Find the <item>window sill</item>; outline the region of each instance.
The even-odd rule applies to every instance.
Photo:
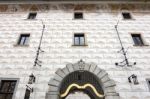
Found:
[[[26,20],[30,20],[31,22],[31,20],[35,21],[39,19],[23,19]]]
[[[150,46],[148,45],[134,45],[132,46],[139,47]]]
[[[121,20],[128,21],[132,21],[136,20],[132,18],[130,19],[123,19]]]
[[[78,47],[85,47],[89,45],[73,45],[71,46]]]
[[[84,18],[74,19],[76,18],[72,19],[73,20],[86,20]]]
[[[16,44],[16,45],[13,46],[15,47],[29,47],[29,45],[20,45]]]

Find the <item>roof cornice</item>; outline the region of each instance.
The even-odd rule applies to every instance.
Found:
[[[79,3],[77,4],[88,3],[86,4],[91,3],[89,4],[93,3],[91,4],[103,3],[107,3],[122,4],[150,4],[150,0],[0,0],[0,4],[43,4],[58,3]]]

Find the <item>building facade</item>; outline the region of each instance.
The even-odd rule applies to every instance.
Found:
[[[79,98],[88,99],[150,99],[150,24],[150,2],[147,0],[83,0],[15,0],[1,0],[0,3],[0,99],[81,99]]]

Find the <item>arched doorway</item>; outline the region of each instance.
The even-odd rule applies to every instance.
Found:
[[[109,77],[105,70],[100,69],[96,64],[92,63],[85,63],[84,61],[80,60],[80,61],[74,64],[67,64],[65,68],[59,69],[56,72],[56,76],[55,74],[54,78],[49,81],[49,89],[47,93],[46,94],[46,99],[67,99],[69,95],[70,95],[73,93],[82,92],[86,95],[87,95],[92,99],[120,99],[119,95],[115,90],[115,82],[111,79]]]
[[[91,99],[104,99],[104,93],[100,83],[97,77],[88,71],[82,70],[77,70],[79,71],[75,71],[67,75],[63,80],[60,86],[60,99],[66,99],[67,96],[71,93],[79,92],[79,91],[84,93],[88,95],[90,98]]]

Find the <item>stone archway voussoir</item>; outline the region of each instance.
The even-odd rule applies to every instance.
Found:
[[[58,99],[58,94],[54,94],[56,95],[49,93],[46,94],[46,99]]]
[[[59,91],[59,87],[50,85],[49,88],[52,92],[58,92]]]
[[[116,91],[114,86],[110,87],[105,88],[104,93],[115,93]]]
[[[103,70],[101,69],[97,66],[93,72],[96,76],[97,75]]]
[[[73,64],[74,71],[76,71],[80,70],[79,67],[78,63],[74,63],[76,64]]]
[[[62,71],[63,70],[59,68],[55,73],[63,78],[67,75]]]
[[[112,80],[107,76],[109,75],[106,75],[101,78],[101,82],[104,83],[110,80]]]
[[[70,73],[74,71],[73,64],[69,63],[71,64],[67,64],[66,67]]]
[[[64,68],[61,70],[65,73],[65,77],[66,76],[70,73],[68,69],[69,68],[64,67],[66,68]]]
[[[110,80],[104,83],[103,84],[104,87],[106,88],[114,86],[116,86],[115,82],[112,80]]]
[[[57,86],[58,87],[59,86],[61,82],[58,81],[54,79],[53,79],[49,81],[48,85]]]
[[[98,74],[98,78],[101,79],[107,75],[109,74],[107,73],[103,70]]]
[[[63,78],[57,74],[55,74],[54,77],[54,79],[60,82],[64,79]]]
[[[90,67],[90,64],[85,64],[83,71],[84,70],[89,71]]]
[[[95,72],[94,71],[97,66],[96,64],[92,63],[90,66],[90,67],[89,71],[91,72]]]

